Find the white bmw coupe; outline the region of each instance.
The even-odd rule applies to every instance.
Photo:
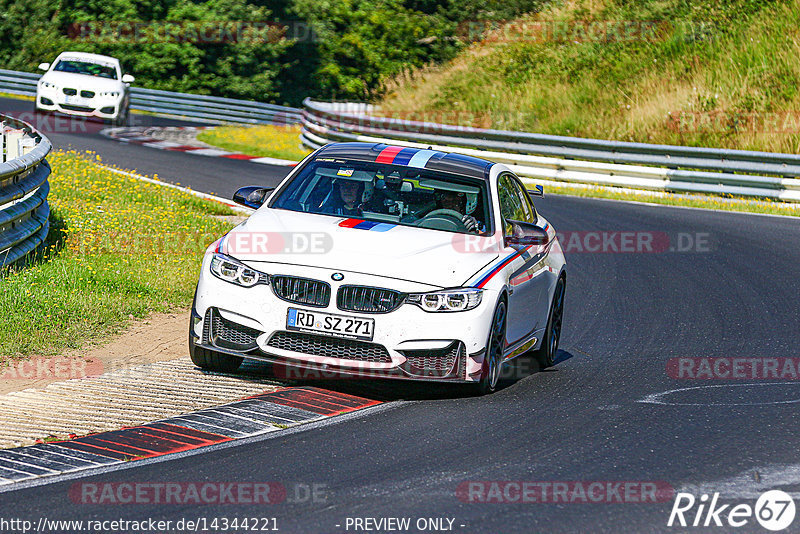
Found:
[[[396,378],[470,383],[480,394],[495,391],[503,364],[522,354],[535,356],[543,367],[553,365],[561,332],[566,281],[565,262],[553,227],[537,212],[526,188],[508,167],[478,158],[436,151],[368,143],[338,143],[325,146],[305,158],[275,190],[258,187],[240,188],[233,200],[257,210],[249,218],[207,249],[193,305],[189,338],[191,361],[205,369],[235,371],[245,357],[270,362],[274,366],[347,376]]]
[[[80,116],[95,117],[117,124],[124,124],[129,116],[129,84],[134,81],[134,77],[128,74],[123,74],[118,60],[108,56],[79,52],[62,52],[53,63],[41,63],[38,68],[47,72],[38,81],[36,96],[36,111],[48,111]]]

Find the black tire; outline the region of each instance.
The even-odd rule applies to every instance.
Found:
[[[551,305],[545,334],[540,348],[532,353],[542,369],[550,367],[554,365],[554,361],[559,345],[563,320],[564,299],[566,282],[563,276],[558,280]]]
[[[124,114],[122,114],[122,109],[116,124],[118,126],[130,126],[130,110],[127,105],[124,109]]]
[[[127,122],[127,120],[123,110],[121,109],[116,117],[108,120],[108,124],[116,127],[125,126]]]
[[[235,372],[242,363],[244,358],[221,353],[203,348],[196,345],[193,338],[190,333],[189,340],[189,346],[190,358],[194,364],[206,370],[222,372]]]
[[[485,395],[496,391],[503,359],[506,333],[507,315],[507,305],[505,300],[500,300],[497,305],[493,316],[488,338],[480,380],[472,386],[476,395]]]

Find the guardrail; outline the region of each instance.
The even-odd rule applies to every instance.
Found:
[[[51,149],[50,141],[27,123],[14,118],[0,115],[0,137],[3,141],[3,162],[0,162],[0,268],[10,265],[33,251],[43,243],[49,231],[49,208],[48,201],[50,167],[45,158]]]
[[[256,124],[293,124],[300,123],[302,118],[300,109],[252,101],[148,89],[137,87],[131,87],[131,109],[176,116],[199,119],[206,122]],[[35,96],[37,83],[41,74],[0,69],[0,92],[30,96]]]
[[[445,150],[484,158],[505,164],[529,182],[557,184],[576,183],[670,192],[706,193],[768,198],[800,203],[800,155],[790,154],[623,142],[476,128],[371,116],[372,109],[358,104],[330,104],[305,99],[301,142],[313,150],[329,142],[350,141],[381,142],[404,146]]]

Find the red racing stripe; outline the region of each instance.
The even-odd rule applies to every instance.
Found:
[[[348,228],[352,228],[366,221],[361,219],[352,218],[341,221],[339,224],[340,227]]]
[[[391,164],[396,156],[404,147],[393,146],[389,146],[381,151],[381,152],[376,159],[376,163],[387,163]]]

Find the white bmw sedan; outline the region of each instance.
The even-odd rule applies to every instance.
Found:
[[[100,118],[116,124],[124,124],[129,116],[129,84],[134,81],[134,77],[128,74],[123,74],[118,60],[108,56],[78,52],[62,52],[53,63],[41,63],[38,68],[47,72],[38,81],[36,96],[36,110],[56,112],[72,115]]]
[[[566,281],[565,262],[553,227],[539,214],[521,181],[506,166],[463,155],[370,143],[336,143],[321,148],[302,161],[275,190],[256,187],[240,188],[233,200],[257,210],[249,218],[207,249],[193,305],[189,339],[191,359],[200,368],[235,371],[245,357],[274,363],[274,367],[349,376],[397,378],[470,383],[480,394],[495,391],[503,364],[523,354],[535,356],[543,367],[553,365],[561,331]]]

